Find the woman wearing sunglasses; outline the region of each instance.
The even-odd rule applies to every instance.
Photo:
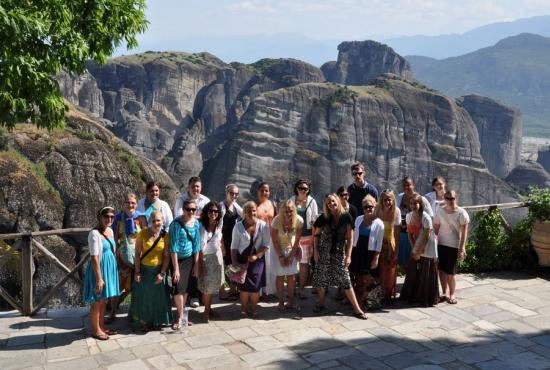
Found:
[[[183,213],[172,222],[169,229],[170,252],[173,269],[173,286],[174,300],[177,310],[177,315],[173,322],[172,329],[177,330],[181,329],[183,314],[184,304],[187,298],[187,291],[191,272],[194,276],[198,276],[198,258],[201,247],[201,239],[199,226],[199,222],[194,216],[197,209],[197,206],[194,200],[188,199],[183,202]]]
[[[106,300],[119,295],[119,284],[116,259],[115,256],[115,246],[113,230],[111,228],[115,213],[114,207],[104,207],[97,213],[98,223],[88,235],[88,243],[90,256],[90,260],[85,273],[83,287],[83,303],[87,304],[91,304],[90,311],[90,318],[92,330],[92,337],[98,340],[105,340],[109,339],[109,335],[113,335],[117,333],[106,328],[104,320]]]
[[[302,249],[302,255],[299,266],[299,290],[298,295],[300,299],[305,299],[305,286],[309,276],[309,265],[312,255],[313,241],[312,230],[314,221],[318,218],[318,207],[314,198],[310,195],[312,185],[310,181],[305,179],[300,179],[295,183],[294,190],[294,195],[289,199],[295,203],[297,209],[297,213],[303,220],[302,235],[299,241],[300,248]]]
[[[468,234],[469,215],[464,209],[458,206],[457,194],[454,190],[450,190],[445,193],[445,206],[439,208],[434,220],[434,227],[435,231],[438,236],[438,250],[439,264],[438,262],[439,275],[442,291],[442,297],[441,301],[446,301],[450,304],[457,304],[456,294],[455,296],[456,282],[455,277],[457,270],[457,262],[462,260],[466,257],[465,246]]]
[[[207,323],[214,314],[211,308],[212,299],[212,295],[219,292],[224,280],[223,257],[226,252],[224,247],[221,224],[221,214],[219,206],[216,202],[210,201],[205,206],[202,211],[200,218],[201,246],[201,251],[199,254],[199,268],[198,289],[203,293],[202,298],[204,305],[204,318]]]
[[[234,184],[228,184],[225,188],[225,199],[219,203],[222,216],[222,232],[224,248],[226,252],[224,256],[224,267],[226,268],[232,264],[230,249],[231,251],[232,232],[236,222],[242,219],[242,207],[236,202],[240,194],[238,186]],[[219,295],[220,300],[236,300],[239,296],[236,285],[227,276],[225,280],[229,287],[229,291],[227,294],[223,286],[220,288]]]

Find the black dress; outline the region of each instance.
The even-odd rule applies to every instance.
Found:
[[[240,217],[234,206],[232,211],[229,207],[225,207],[226,210],[223,218],[222,233],[222,237],[224,244],[225,249],[227,252],[224,258],[224,265],[231,265],[232,261],[231,260],[231,255],[230,250],[231,252],[232,232],[234,227],[237,221]]]

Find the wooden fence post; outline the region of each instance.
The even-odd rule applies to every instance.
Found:
[[[31,240],[32,236],[30,234],[22,236],[22,251],[21,255],[22,269],[21,268],[22,276],[22,288],[23,314],[27,316],[31,315],[33,308],[33,290],[32,271],[33,261]]]

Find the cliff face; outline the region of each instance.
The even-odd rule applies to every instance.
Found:
[[[385,73],[392,73],[407,79],[413,79],[413,75],[409,63],[401,56],[388,46],[374,41],[355,41],[351,42],[343,42],[338,47],[338,58],[336,62],[329,62],[324,64],[321,68],[327,81],[350,85],[365,85],[370,83],[377,77]]]
[[[530,186],[541,187],[550,187],[550,175],[539,163],[532,161],[524,161],[511,171],[505,180],[507,181],[515,186],[519,191],[527,191]]]
[[[106,67],[91,66],[90,70],[102,92],[105,108],[104,118],[108,128],[164,168],[178,186],[186,184],[189,177],[200,173],[207,194],[215,199],[221,198],[226,182],[236,182],[246,189],[260,178],[273,182],[277,198],[285,197],[296,177],[304,176],[313,179],[319,195],[349,182],[349,165],[356,160],[366,161],[369,181],[380,187],[400,188],[400,180],[406,173],[416,178],[419,191],[428,191],[432,176],[445,175],[452,186],[461,192],[463,204],[513,199],[515,195],[510,188],[487,171],[477,130],[467,110],[459,103],[412,80],[408,64],[390,48],[374,42],[352,42],[340,44],[338,62],[325,64],[321,70],[304,62],[291,59],[264,59],[249,65],[237,63],[225,64],[209,54],[151,53],[113,59]],[[498,109],[489,110],[486,106],[480,113],[497,115]],[[359,86],[347,86],[325,80],[331,80]],[[388,70],[396,73],[379,76]],[[513,141],[516,137],[510,134],[508,140]]]
[[[538,152],[537,162],[542,165],[543,168],[549,173],[550,173],[550,149],[545,149],[547,150],[542,150]]]
[[[359,160],[367,164],[367,180],[381,188],[400,189],[400,179],[407,173],[416,179],[419,190],[424,191],[434,175],[446,176],[450,186],[459,190],[463,204],[515,199],[515,194],[510,187],[490,174],[486,169],[480,153],[477,131],[468,113],[451,99],[392,75],[377,78],[374,85],[362,87],[346,87],[323,83],[309,83],[265,93],[254,99],[234,134],[224,147],[206,166],[202,174],[207,193],[218,197],[222,195],[215,184],[221,180],[238,183],[244,189],[249,189],[259,177],[272,183],[274,195],[279,198],[287,197],[293,181],[300,177],[312,178],[316,195],[332,191],[338,186],[350,183],[349,168],[352,162]]]
[[[488,169],[499,178],[504,178],[520,163],[522,136],[522,124],[521,113],[517,110],[504,105],[490,98],[474,95],[469,95],[460,98],[459,100],[462,105],[468,112],[475,124],[478,132],[481,146],[481,153]]]
[[[72,109],[67,116],[67,128],[63,131],[51,131],[39,130],[31,125],[19,125],[7,135],[10,150],[0,152],[0,233],[24,232],[77,227],[92,227],[97,223],[96,211],[103,206],[110,205],[120,210],[126,192],[136,192],[139,196],[143,194],[145,182],[154,179],[162,183],[161,196],[172,204],[176,195],[176,189],[172,181],[156,164],[140,155],[90,117]],[[75,266],[87,242],[86,235],[68,238],[52,237],[38,239],[70,268]],[[63,274],[45,257],[36,252],[34,260],[36,299],[42,298],[45,291],[59,281]],[[0,282],[15,296],[20,293],[18,276],[20,265],[17,255],[8,254],[9,262],[0,269]],[[80,287],[70,282],[53,298],[52,305],[78,305],[80,301]],[[0,247],[0,255],[8,252]],[[17,249],[17,242],[13,247]]]

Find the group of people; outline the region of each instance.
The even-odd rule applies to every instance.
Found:
[[[402,179],[403,192],[397,195],[389,188],[381,192],[365,180],[365,166],[355,162],[351,167],[353,183],[325,196],[321,208],[311,195],[312,183],[303,178],[294,183],[294,195],[277,206],[270,198],[270,185],[264,182],[258,185],[255,200],[238,206],[239,188],[234,183],[226,186],[224,199],[217,203],[202,194],[201,178],[192,177],[185,192],[178,198],[173,209],[159,198],[160,188],[154,181],[147,184],[145,198],[138,200],[135,194],[128,194],[119,213],[112,207],[105,207],[98,211],[98,223],[88,236],[91,259],[84,278],[83,301],[91,305],[90,315],[94,339],[105,340],[115,333],[105,327],[106,302],[111,299],[111,318],[115,317],[118,304],[128,292],[132,292],[128,318],[143,330],[152,330],[170,325],[175,330],[180,329],[186,317],[185,306],[199,307],[199,298],[204,305],[203,318],[207,321],[218,314],[212,309],[212,295],[219,294],[219,300],[240,300],[241,317],[258,318],[258,303],[262,296],[276,295],[279,311],[300,311],[299,299],[306,299],[305,288],[310,279],[317,297],[313,312],[323,312],[329,287],[337,287],[352,307],[354,316],[367,320],[366,310],[378,304],[391,304],[397,293],[397,270],[400,265],[407,274],[399,298],[428,307],[443,302],[456,304],[455,285],[457,262],[464,258],[469,219],[468,214],[458,204],[456,191],[446,190],[444,178],[436,177],[432,183],[433,191],[423,196],[415,192],[415,181],[409,177]],[[170,296],[177,312],[172,316]]]

